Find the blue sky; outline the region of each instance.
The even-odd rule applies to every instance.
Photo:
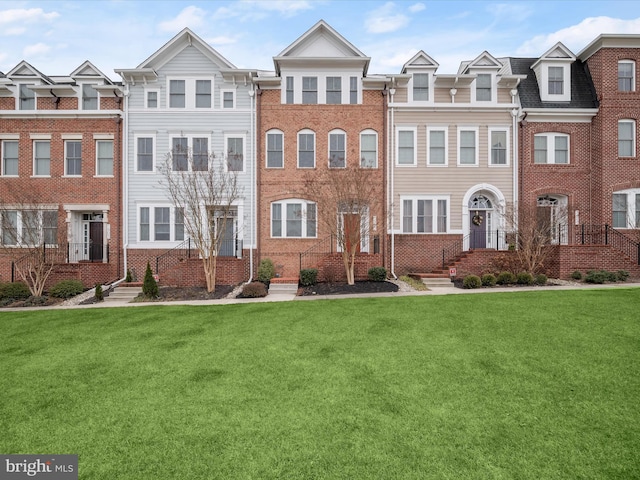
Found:
[[[371,59],[369,73],[398,73],[405,62],[422,49],[441,65],[437,73],[455,73],[461,61],[473,59],[485,50],[497,57],[510,56],[538,57],[559,40],[576,54],[600,33],[640,33],[640,1],[589,0],[485,1],[436,1],[430,0],[394,1],[249,0],[233,1],[106,0],[102,1],[0,1],[0,71],[7,72],[23,59],[47,75],[67,75],[87,59],[110,78],[118,80],[115,68],[134,68],[186,26],[190,28],[237,67],[272,70],[274,57],[322,18]]]

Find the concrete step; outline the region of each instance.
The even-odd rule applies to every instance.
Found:
[[[446,277],[422,277],[422,283],[429,288],[437,288],[450,287],[454,287],[454,285],[450,278]]]
[[[137,296],[142,292],[142,287],[129,287],[131,286],[123,287],[118,286],[109,295],[105,297],[104,302],[112,302],[127,303]]]
[[[269,294],[291,294],[296,295],[298,288],[298,283],[275,283],[271,282],[269,288]]]

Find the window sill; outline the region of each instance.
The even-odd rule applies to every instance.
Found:
[[[93,178],[114,178],[114,175],[94,175]]]
[[[51,175],[33,175],[29,178],[51,178]]]
[[[82,175],[64,175],[60,178],[82,178]]]

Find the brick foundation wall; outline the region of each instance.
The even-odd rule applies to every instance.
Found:
[[[442,269],[442,250],[450,247],[457,242],[462,241],[462,235],[458,234],[447,234],[445,235],[396,235],[394,239],[395,265],[394,271],[397,276],[401,276],[410,273],[428,273],[438,269]],[[388,240],[389,250],[390,251],[391,240]]]
[[[591,245],[571,245],[567,246],[560,246],[548,247],[554,249],[547,262],[547,275],[550,277],[568,279],[575,270],[580,270],[583,274],[589,270],[605,270],[610,271],[625,270],[629,272],[633,278],[640,278],[640,266],[636,265],[627,258],[619,251],[609,246]]]

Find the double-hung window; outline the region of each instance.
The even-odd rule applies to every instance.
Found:
[[[458,142],[459,146],[458,163],[459,165],[470,166],[474,166],[478,165],[478,133],[477,129],[467,129],[463,128],[458,131]]]
[[[208,163],[209,153],[209,139],[206,137],[172,137],[171,142],[172,169],[175,171],[206,171],[209,167]]]
[[[635,157],[635,120],[624,119],[618,121],[618,157]]]
[[[271,236],[276,237],[299,238],[315,238],[317,234],[317,210],[316,203],[293,199],[289,200],[271,203]]]
[[[136,166],[138,172],[149,172],[153,171],[153,137],[137,137],[136,146],[137,150],[136,154],[137,158]]]
[[[492,101],[492,78],[491,74],[478,74],[476,78],[475,85],[476,101]]]
[[[329,168],[346,168],[346,151],[345,147],[346,141],[346,133],[337,129],[329,134]]]
[[[283,133],[280,131],[274,130],[268,132],[266,137],[267,155],[266,164],[267,168],[284,168],[283,143]]]
[[[358,77],[352,76],[354,77],[350,77],[350,104],[357,104],[358,102]]]
[[[224,90],[226,91],[222,91],[222,108],[225,109],[234,109],[235,107],[235,92],[231,90]]]
[[[317,86],[317,77],[302,77],[302,104],[318,104],[317,93],[318,95]]]
[[[195,108],[212,108],[211,84],[211,80],[196,80],[195,85]]]
[[[341,104],[342,95],[341,82],[341,77],[326,77],[326,104]]]
[[[373,130],[366,130],[360,133],[360,166],[363,168],[377,168],[378,164],[377,151],[378,140],[377,133]]]
[[[34,176],[50,176],[50,168],[51,164],[50,151],[50,140],[37,140],[33,142],[34,152],[34,166],[33,170]]]
[[[99,104],[98,93],[96,89],[90,84],[82,84],[82,110],[95,110],[99,109]]]
[[[285,87],[286,91],[285,96],[285,103],[288,104],[293,104],[294,102],[294,77],[292,76],[287,76],[285,81],[286,83]]]
[[[169,104],[170,108],[186,108],[186,80],[169,80]]]
[[[51,245],[58,243],[58,212],[55,210],[8,210],[1,212],[2,244],[6,246],[24,245],[35,246],[43,243]]]
[[[159,105],[158,104],[158,91],[154,90],[148,90],[150,91],[146,91],[146,108],[151,109],[157,109]]]
[[[227,165],[229,171],[241,172],[244,171],[244,138],[237,136],[229,136],[226,138],[227,152]]]
[[[628,216],[627,193],[614,193],[613,196],[612,221],[614,228],[628,228]]]
[[[172,139],[172,167],[173,171],[189,171],[189,159],[188,138],[184,137],[176,137]]]
[[[446,233],[448,230],[448,198],[440,197],[429,197],[407,198],[402,199],[402,210],[401,214],[402,222],[402,233]]]
[[[166,206],[141,206],[138,210],[138,234],[140,242],[157,241],[167,242],[170,241],[183,241],[185,238],[185,228],[184,211],[182,208]]]
[[[96,142],[97,168],[96,172],[97,176],[113,176],[114,166],[114,151],[113,140],[100,140]]]
[[[1,142],[2,156],[2,176],[18,176],[19,172],[18,168],[19,164],[18,149],[19,142],[16,140],[4,140]]]
[[[548,93],[552,95],[564,95],[564,67],[557,67],[548,67]]]
[[[622,60],[618,62],[618,91],[631,92],[635,90],[635,62],[628,60]]]
[[[192,139],[192,167],[191,165],[193,171],[207,171],[209,167],[208,162],[209,155],[208,138],[206,137],[196,137]]]
[[[448,133],[446,127],[428,127],[427,130],[427,164],[431,166],[447,166],[447,143]]]
[[[489,130],[490,146],[490,154],[489,165],[508,165],[507,152],[508,147],[507,142],[508,135],[506,130]]]
[[[397,164],[401,166],[411,166],[416,165],[416,129],[399,129],[397,132]]]
[[[19,84],[18,88],[19,90],[19,110],[35,110],[36,102],[35,92],[33,90],[29,89],[29,85],[25,84]]]
[[[298,133],[298,168],[315,168],[315,133],[309,130],[304,130]]]
[[[550,133],[534,135],[534,163],[539,164],[568,164],[570,159],[569,154],[569,138],[568,134]]]
[[[81,168],[82,164],[82,142],[78,140],[66,140],[64,144],[65,152],[65,175],[70,176],[81,176],[82,174]]]
[[[413,101],[429,101],[429,74],[425,73],[414,73],[413,76],[413,86],[412,90],[413,96]]]

